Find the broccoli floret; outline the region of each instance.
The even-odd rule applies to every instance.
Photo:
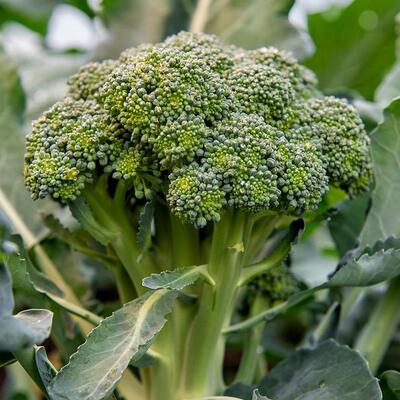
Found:
[[[86,182],[91,181],[97,167],[106,167],[117,158],[123,145],[123,138],[124,132],[119,128],[119,124],[109,116],[110,115],[94,101],[74,100],[68,97],[64,101],[57,103],[34,123],[32,134],[27,138],[26,165],[26,183],[34,198],[42,198],[50,194],[56,199],[63,201],[74,199],[81,194]]]
[[[332,184],[354,195],[367,189],[371,175],[371,163],[368,150],[369,140],[361,120],[354,108],[343,100],[325,96],[317,90],[315,75],[289,55],[274,48],[264,48],[250,51],[223,44],[216,36],[183,32],[155,45],[144,45],[124,51],[117,61],[106,61],[85,66],[69,80],[68,98],[57,104],[36,121],[29,139],[26,157],[26,183],[34,198],[50,195],[63,203],[80,196],[87,184],[104,174],[109,174],[110,179],[128,181],[132,189],[129,194],[141,198],[145,193],[154,193],[168,203],[172,211],[184,221],[201,228],[209,221],[218,221],[226,206],[253,213],[269,210],[276,213],[297,214],[315,209]]]
[[[273,306],[285,301],[291,296],[300,290],[300,283],[285,264],[280,266],[275,268],[258,276],[248,284],[248,294],[247,298],[250,303],[255,296],[262,296]]]
[[[67,83],[68,85],[68,96],[78,100],[80,99],[87,100],[98,100],[98,93],[108,76],[118,63],[113,60],[105,60],[102,62],[93,62],[81,67],[78,73],[70,77]]]

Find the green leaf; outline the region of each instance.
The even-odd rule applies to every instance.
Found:
[[[357,91],[369,100],[373,99],[375,90],[395,61],[396,55],[396,43],[395,16],[400,10],[400,3],[396,0],[354,0],[346,7],[340,8],[336,7],[324,12],[310,15],[308,19],[309,32],[315,44],[316,52],[306,61],[306,65],[316,72],[322,88],[326,90],[349,88]]]
[[[354,400],[366,399],[371,400],[378,400],[382,398],[377,379],[372,376],[368,369],[368,365],[358,352],[352,350],[346,346],[339,345],[333,339],[323,343],[313,350],[299,350],[287,359],[279,364],[268,373],[258,386],[261,393],[273,399],[282,400],[304,399],[311,400],[335,400],[339,399]]]
[[[19,349],[28,347],[34,344],[39,344],[49,337],[51,328],[53,313],[48,310],[38,310],[33,309],[29,310],[25,310],[15,315],[5,315],[0,318],[0,351],[14,351]]]
[[[384,239],[390,236],[395,236],[400,237],[400,218],[399,207],[400,189],[399,180],[400,160],[399,156],[400,152],[400,99],[393,102],[384,112],[384,122],[373,132],[371,150],[376,184],[372,194],[372,205],[360,237],[362,247],[373,244],[378,240]]]
[[[180,267],[172,271],[163,271],[158,274],[152,274],[150,277],[144,278],[142,284],[146,287],[152,289],[161,289],[159,288],[167,289],[180,290],[189,285],[193,284],[201,277],[213,286],[215,283],[209,273],[208,273],[206,265],[199,265],[201,266]]]
[[[392,370],[388,370],[383,373],[380,378],[381,382],[381,385],[383,385],[384,400],[390,400],[388,399],[399,400],[400,398],[400,372]],[[387,394],[386,396],[386,392],[388,392]]]
[[[0,287],[1,291],[0,306],[0,352],[10,352],[36,344],[42,343],[50,334],[53,313],[47,310],[25,310],[15,315],[12,315],[14,304],[13,298],[11,277],[5,265],[0,263]]]
[[[208,22],[203,30],[207,32],[216,34],[222,38],[226,43],[233,44],[246,48],[256,48],[266,46],[274,46],[291,52],[299,58],[303,58],[310,52],[310,45],[289,21],[287,15],[290,9],[293,4],[293,0],[268,0],[240,1],[230,0],[225,2],[222,7],[217,1],[210,5]]]
[[[73,400],[99,400],[111,394],[115,385],[130,362],[139,359],[151,344],[166,322],[165,315],[170,312],[177,293],[165,290],[147,293],[143,296],[128,303],[101,322],[99,326],[90,333],[86,341],[71,358],[69,363],[59,372],[49,387],[49,393],[52,400],[66,399]]]
[[[387,249],[389,250],[380,251],[372,255],[364,254],[359,259],[352,259],[342,266],[334,273],[323,287],[347,287],[356,286],[360,287],[373,285],[393,278],[400,275],[400,270],[399,266],[400,258],[400,249]]]
[[[69,204],[70,209],[73,215],[79,222],[84,230],[90,234],[98,241],[103,245],[107,245],[115,236],[115,234],[106,229],[99,224],[94,217],[88,205],[83,198],[79,198]]]
[[[357,243],[357,240],[362,229],[366,218],[369,200],[369,195],[365,194],[365,195],[346,201],[339,206],[337,212],[332,215],[328,223],[329,230],[338,250],[340,256],[342,256],[348,251],[355,247]]]
[[[46,389],[54,378],[56,377],[57,371],[48,358],[45,348],[42,346],[35,346],[35,360],[38,371],[43,384]]]

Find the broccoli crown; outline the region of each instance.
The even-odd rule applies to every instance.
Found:
[[[302,213],[316,208],[330,185],[340,187],[353,196],[369,186],[371,168],[368,149],[369,141],[360,118],[355,109],[344,100],[322,95],[317,89],[315,76],[288,54],[271,47],[248,51],[221,43],[216,36],[182,32],[154,45],[144,45],[124,51],[118,60],[109,60],[84,66],[69,81],[67,97],[41,116],[35,123],[27,142],[26,163],[26,183],[34,198],[50,195],[64,203],[82,194],[86,184],[102,174],[109,174],[113,179],[130,181],[137,196],[153,193],[165,196],[173,212],[186,222],[202,228],[209,220],[218,221],[223,208],[228,206],[251,212],[270,210],[280,213]]]

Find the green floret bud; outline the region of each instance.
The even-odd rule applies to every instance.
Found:
[[[291,83],[278,69],[259,64],[252,64],[248,63],[236,66],[232,71],[230,75],[230,83],[233,90],[235,99],[237,102],[237,107],[240,111],[251,114],[256,113],[262,116],[271,124],[273,120],[281,118],[284,112],[294,101],[295,97],[295,93]]]
[[[125,179],[125,180],[136,177],[139,172],[142,168],[142,161],[143,155],[140,150],[136,147],[129,147],[128,143],[125,144],[121,149],[118,155],[114,160],[111,168],[113,172],[112,176],[116,179]]]
[[[303,98],[308,98],[312,96],[318,95],[316,88],[317,80],[315,74],[310,70],[298,63],[297,60],[288,53],[277,49],[273,47],[265,48],[266,47],[255,50],[249,51],[248,56],[252,61],[269,67],[280,72],[284,76],[291,82],[298,95]]]
[[[71,200],[79,196],[86,182],[91,181],[95,169],[106,165],[117,156],[118,150],[116,144],[120,135],[119,125],[102,109],[93,101],[74,100],[67,97],[65,100],[56,104],[34,123],[31,135],[27,138],[27,149],[25,157],[25,181],[34,198],[43,197],[50,195],[61,201]]]
[[[205,124],[203,120],[199,117],[189,116],[184,114],[175,120],[168,120],[164,126],[159,130],[149,131],[147,140],[152,147],[152,149],[160,161],[161,165],[166,168],[172,165],[176,165],[184,161],[192,162],[201,151],[210,136],[210,130]]]
[[[168,119],[177,119],[184,113],[196,115],[206,120],[211,121],[223,118],[232,107],[231,92],[229,86],[219,75],[211,70],[206,61],[198,58],[193,54],[174,47],[156,46],[153,49],[130,58],[128,62],[122,64],[113,71],[101,90],[101,101],[107,110],[111,113],[128,129],[132,131],[163,126]]]
[[[291,272],[286,265],[281,265],[253,279],[248,285],[249,292],[248,296],[250,300],[256,296],[262,296],[269,302],[271,306],[277,305],[285,301],[300,290],[300,283]]]
[[[328,174],[332,185],[338,186],[350,191],[357,186],[362,190],[368,186],[372,169],[368,148],[370,143],[370,138],[366,135],[363,123],[356,110],[344,100],[331,97],[327,97],[320,99],[312,99],[307,102],[307,106],[311,109],[311,123],[315,128],[314,130],[322,140],[322,152]]]
[[[328,191],[328,179],[324,165],[313,144],[309,143],[299,144],[291,143],[284,139],[279,143],[276,155],[277,165],[276,172],[278,176],[278,186],[282,193],[282,199],[280,204],[280,208],[295,213],[301,213],[305,211],[310,211],[316,208],[322,199],[323,195]]]
[[[206,169],[215,174],[223,181],[223,189],[228,192],[227,200],[229,205],[244,210],[257,211],[271,207],[277,206],[280,192],[277,187],[277,177],[271,169],[271,161],[274,157],[274,136],[278,134],[272,126],[268,126],[261,117],[255,114],[248,115],[244,114],[234,114],[229,120],[223,121],[215,127],[212,139],[206,144],[203,159],[203,165]]]
[[[205,226],[208,221],[219,221],[221,209],[225,204],[225,193],[221,187],[221,182],[211,173],[205,171],[196,164],[193,164],[175,171],[170,177],[170,183],[167,195],[167,199],[174,213],[184,221],[192,224],[199,228]]]
[[[82,66],[76,74],[71,76],[67,82],[68,86],[67,95],[77,100],[81,99],[86,100],[98,100],[99,90],[111,72],[116,66],[117,62],[113,60],[105,60],[101,62],[93,62]]]
[[[232,68],[234,61],[232,55],[233,47],[227,46],[220,41],[216,35],[205,35],[201,33],[181,32],[168,38],[164,42],[165,47],[174,47],[180,50],[191,54],[192,57],[200,59],[206,62],[209,67],[214,71],[222,73]]]

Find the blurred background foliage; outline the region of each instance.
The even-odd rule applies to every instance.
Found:
[[[29,246],[40,242],[88,308],[100,314],[107,314],[116,307],[109,271],[88,260],[48,231],[42,213],[54,212],[67,225],[71,223],[69,216],[48,201],[32,202],[23,184],[24,137],[29,131],[32,120],[64,94],[67,78],[86,62],[115,57],[125,48],[146,42],[156,42],[171,34],[189,29],[197,0],[0,0],[0,234],[3,243],[0,252],[6,252],[11,232],[18,230]],[[205,25],[205,31],[219,35],[224,41],[248,48],[272,45],[291,52],[317,74],[321,87],[325,92],[348,98],[359,109],[369,133],[382,121],[384,108],[400,94],[400,1],[394,0],[212,0]],[[354,200],[343,199],[343,193],[331,192],[321,207],[321,213],[329,213],[330,219],[328,223],[311,222],[294,250],[290,261],[292,270],[308,285],[314,286],[324,281],[345,253],[356,245],[370,206],[370,194]],[[268,360],[273,364],[289,354],[303,339],[305,327],[318,320],[332,301],[322,298],[312,310],[270,323],[266,330],[263,344]],[[39,399],[31,382],[16,363],[0,370],[0,399]],[[351,343],[354,332],[361,328],[366,314],[383,288],[379,286],[371,289],[361,298],[347,318],[348,323],[339,325],[337,335],[344,343]],[[64,353],[69,354],[81,340],[74,332],[73,322],[60,310],[53,310],[55,314],[55,329],[68,338],[70,347]],[[393,341],[382,368],[400,368],[400,336]],[[18,308],[35,305],[42,306],[45,300],[26,287],[17,301]],[[377,158],[388,160],[384,174],[390,171],[394,177],[398,172],[385,149],[377,149]],[[399,146],[400,133],[390,133],[384,138],[390,146]],[[381,217],[393,218],[393,204],[389,204],[387,212],[380,210]],[[398,202],[400,187],[391,187],[391,197]],[[376,182],[381,198],[387,196],[387,188]],[[231,360],[227,360],[227,366],[236,361],[233,350]],[[370,218],[366,226],[380,223]],[[400,221],[394,218],[392,226],[400,226]],[[0,366],[9,361],[0,359]],[[236,345],[233,337],[232,348]]]

